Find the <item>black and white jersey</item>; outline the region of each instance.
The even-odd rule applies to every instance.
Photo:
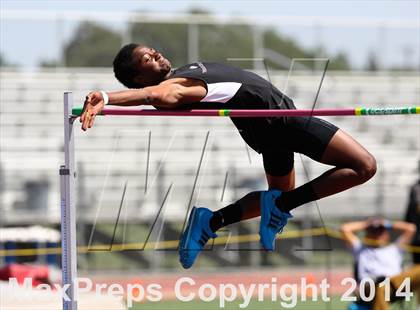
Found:
[[[263,154],[264,166],[267,173],[274,176],[282,176],[288,174],[293,167],[294,159],[294,152],[298,152],[320,161],[329,142],[339,128],[323,120],[313,117],[231,117],[232,121],[247,144],[256,151]],[[195,62],[181,67],[173,72],[169,78],[187,78],[200,80],[205,83],[207,90],[206,96],[198,102],[178,106],[182,109],[296,109],[292,100],[282,93],[268,81],[254,73],[219,63]]]
[[[188,78],[200,80],[206,84],[207,90],[206,96],[199,102],[181,105],[179,109],[295,109],[294,105],[292,100],[283,94],[268,81],[256,74],[248,71],[218,63],[197,62],[180,67],[173,72],[170,78]],[[259,153],[264,149],[272,146],[273,127],[286,121],[284,117],[256,118],[230,118],[247,144]]]
[[[173,72],[170,78],[186,78],[197,79],[205,82],[207,89],[207,93],[200,103],[195,103],[189,106],[190,108],[221,109],[294,109],[293,103],[288,97],[284,95],[268,81],[256,74],[249,71],[218,63],[196,62],[197,63],[188,64],[177,69]]]

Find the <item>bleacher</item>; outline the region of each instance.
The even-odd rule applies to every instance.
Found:
[[[85,133],[79,129],[79,123],[75,122],[76,156],[78,179],[78,211],[79,221],[91,222],[95,220],[114,222],[118,212],[125,183],[127,187],[122,214],[124,221],[152,220],[161,207],[166,220],[179,220],[185,217],[188,206],[192,204],[203,205],[215,209],[227,204],[252,190],[265,189],[266,185],[260,156],[246,146],[228,118],[120,117],[98,117],[94,128]],[[74,92],[75,104],[81,105],[86,94],[93,89],[116,90],[121,88],[109,69],[95,69],[77,68],[24,72],[2,69],[0,73],[0,175],[6,187],[1,192],[0,216],[3,224],[26,223],[58,223],[60,210],[58,168],[63,162],[63,91]],[[378,159],[378,172],[374,179],[362,186],[318,202],[322,216],[330,218],[361,217],[380,212],[400,219],[405,209],[409,186],[418,178],[419,142],[419,118],[415,116],[379,116],[362,118],[344,117],[332,117],[326,118],[351,134]],[[338,107],[382,107],[420,105],[420,75],[406,72],[380,72],[376,73],[356,72],[328,72],[316,104],[317,108]],[[316,95],[321,75],[315,72],[295,72],[288,81],[288,72],[274,72],[269,75],[276,86],[293,98],[298,108],[311,108]],[[297,186],[325,171],[329,167],[314,162],[303,156],[303,161],[296,154]],[[29,210],[30,196],[25,188],[28,181],[49,183],[47,204]],[[320,218],[315,206],[297,209],[296,217]]]

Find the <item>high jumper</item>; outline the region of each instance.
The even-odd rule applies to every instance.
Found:
[[[277,117],[232,117],[231,119],[246,143],[254,150],[262,155],[264,168],[269,190],[251,192],[230,205],[215,211],[201,207],[194,207],[190,214],[187,226],[181,237],[179,248],[179,257],[183,268],[190,268],[209,239],[217,237],[216,233],[220,228],[234,223],[261,216],[259,232],[261,245],[268,251],[273,251],[276,236],[284,227],[292,216],[290,212],[294,209],[305,204],[343,191],[366,182],[373,177],[376,171],[376,160],[369,152],[347,133],[325,120],[311,116],[281,116]],[[114,60],[113,65],[116,78],[129,89],[115,92],[93,91],[87,94],[80,120],[84,131],[92,127],[96,116],[103,111],[106,104],[121,106],[152,105],[158,110],[201,109],[228,109],[233,112],[237,109],[260,110],[272,109],[277,110],[296,110],[294,102],[268,81],[254,73],[219,63],[197,62],[172,70],[170,61],[153,48],[137,44],[128,44],[119,51]],[[294,153],[301,153],[318,162],[331,166],[331,169],[307,183],[295,188]]]

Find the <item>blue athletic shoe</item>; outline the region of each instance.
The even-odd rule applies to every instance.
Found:
[[[213,215],[212,211],[206,208],[199,208],[193,207],[189,218],[187,227],[181,237],[179,249],[179,258],[182,265],[186,270],[191,267],[207,242],[211,238],[216,238],[217,236],[210,228],[210,219]]]
[[[276,197],[277,198],[280,196],[282,192],[278,190],[271,190],[267,191],[262,191],[260,199],[261,215],[260,228],[259,232],[260,236],[260,241],[265,250],[274,251],[274,242],[278,233],[282,232],[284,226],[286,225],[289,218],[292,218],[292,215],[288,212],[281,212],[275,204]]]

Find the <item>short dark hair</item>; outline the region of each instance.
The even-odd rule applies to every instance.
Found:
[[[386,220],[383,216],[377,215],[376,215],[369,218],[368,217],[366,231],[372,233],[377,233],[382,232],[387,229],[386,228],[384,221]]]
[[[118,81],[128,88],[137,88],[142,87],[134,82],[134,78],[139,74],[138,70],[137,70],[135,62],[133,58],[133,50],[140,46],[139,44],[132,43],[124,46],[119,51],[114,59],[113,64],[114,74]]]

